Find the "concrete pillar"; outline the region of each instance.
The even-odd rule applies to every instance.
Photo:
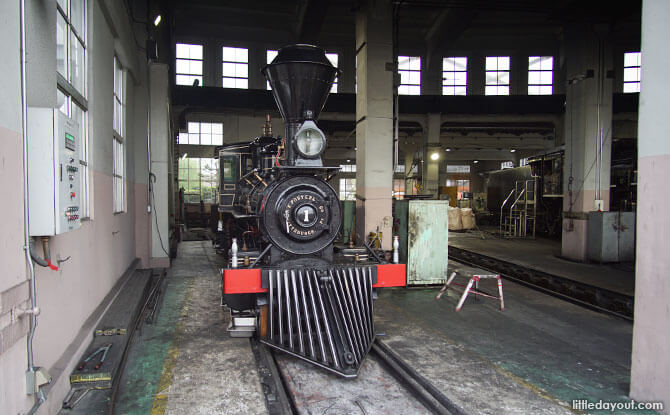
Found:
[[[667,42],[670,37],[670,3],[664,0],[644,0],[642,12],[642,67],[638,130],[638,190],[636,275],[635,294],[635,318],[634,322],[630,397],[638,401],[664,401],[664,414],[670,414],[670,334],[668,328],[670,287],[668,273],[670,262],[668,251],[670,244],[670,217],[667,213],[667,207],[670,202],[670,181],[666,178],[670,167],[670,119],[667,113],[670,89],[667,83],[667,69],[670,64]]]
[[[365,238],[368,232],[383,231],[382,248],[391,250],[392,240],[393,115],[393,73],[389,64],[393,61],[392,52],[392,18],[390,2],[372,2],[360,9],[356,16],[357,83],[356,112],[357,128],[356,126],[357,163],[356,184],[357,192],[356,209],[357,213],[356,230],[359,235]]]
[[[444,160],[444,155],[440,145],[440,137],[441,117],[441,113],[429,113],[427,116],[427,144],[424,150],[424,166],[425,170],[424,177],[424,186],[423,193],[432,195],[437,199],[439,183],[439,166],[443,164]],[[440,156],[437,160],[433,160],[431,156],[434,152]]]
[[[168,93],[169,87],[168,64],[150,64],[150,80],[151,129],[150,133],[151,147],[151,171],[155,177],[155,182],[149,184],[153,190],[152,205],[152,215],[156,217],[151,219],[151,267],[169,267],[169,224],[168,220],[169,194],[169,164],[171,160],[169,149],[170,132],[168,108],[169,100]]]
[[[612,127],[612,79],[606,77],[607,71],[612,70],[612,58],[607,29],[603,27],[591,27],[582,25],[565,29],[565,38],[568,84],[566,88],[565,143],[564,189],[564,212],[562,242],[562,255],[567,258],[584,262],[587,258],[587,217],[589,210],[609,210],[610,163]],[[596,200],[602,201],[598,206]]]

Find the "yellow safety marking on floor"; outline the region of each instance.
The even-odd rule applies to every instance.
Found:
[[[188,287],[180,313],[179,321],[176,323],[174,335],[166,357],[161,375],[154,398],[151,410],[151,415],[164,415],[167,407],[168,397],[164,392],[168,390],[172,383],[175,369],[179,355],[181,339],[183,335],[185,327],[185,318],[187,317],[190,302],[194,288],[193,279],[188,283]]]

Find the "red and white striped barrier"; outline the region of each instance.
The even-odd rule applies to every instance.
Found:
[[[456,312],[460,311],[469,293],[471,292],[475,294],[475,296],[479,296],[479,295],[501,301],[500,302],[500,310],[504,312],[504,303],[502,281],[501,276],[492,274],[488,275],[472,275],[466,285],[455,283],[454,281],[457,276],[461,276],[459,273],[454,271],[450,276],[436,297],[438,301],[446,291],[452,285],[460,286],[465,288],[455,309]],[[499,296],[494,296],[479,290],[479,283],[481,279],[497,279],[497,283]]]

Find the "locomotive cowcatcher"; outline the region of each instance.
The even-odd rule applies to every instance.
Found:
[[[405,265],[382,263],[371,249],[351,247],[335,250],[334,243],[342,224],[341,209],[337,194],[327,182],[339,172],[339,167],[324,167],[321,157],[326,148],[327,139],[316,123],[338,71],[327,59],[323,50],[315,46],[299,44],[282,47],[275,59],[261,70],[269,82],[285,126],[285,137],[273,136],[268,118],[262,135],[249,142],[224,146],[219,149],[219,218],[216,245],[228,258],[228,267],[223,269],[222,300],[231,310],[232,317],[229,332],[234,336],[258,336],[261,342],[345,377],[355,377],[375,338],[373,304],[379,287],[405,286]]]

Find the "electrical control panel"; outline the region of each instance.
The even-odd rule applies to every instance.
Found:
[[[31,236],[43,236],[59,234],[78,229],[81,224],[81,178],[82,166],[80,160],[83,144],[78,122],[69,118],[58,109],[48,108],[28,108],[28,162],[29,230]]]

